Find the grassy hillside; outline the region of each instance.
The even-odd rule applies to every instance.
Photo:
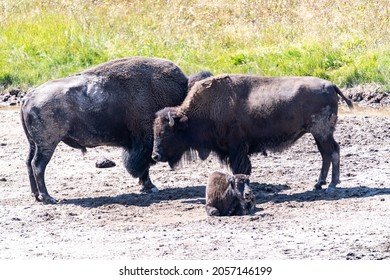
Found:
[[[342,87],[369,82],[381,83],[390,89],[390,0],[324,0],[320,1],[304,0],[151,0],[68,0],[0,0],[0,89],[12,86],[26,87],[39,84],[51,79],[68,75],[105,61],[121,57],[136,56],[162,57],[174,60],[187,74],[205,69],[217,73],[245,73],[261,75],[312,75],[329,79]]]

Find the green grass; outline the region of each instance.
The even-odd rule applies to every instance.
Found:
[[[233,0],[108,0],[104,1],[84,0],[63,1],[59,0],[0,0],[0,89],[14,86],[27,87],[38,85],[48,80],[75,73],[97,64],[116,58],[131,56],[163,57],[174,61],[188,74],[206,69],[216,73],[241,73],[276,76],[285,75],[311,75],[328,79],[342,87],[372,82],[380,83],[390,90],[390,0],[371,1],[367,0],[325,0],[321,1],[301,0],[259,0],[255,1]]]

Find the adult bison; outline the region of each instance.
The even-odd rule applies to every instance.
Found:
[[[339,146],[333,137],[337,119],[338,103],[338,94],[352,108],[352,102],[345,98],[341,92],[335,85],[328,81],[313,77],[264,77],[241,75],[218,75],[196,83],[180,106],[165,108],[158,112],[154,124],[154,140],[153,159],[157,161],[167,161],[172,168],[179,162],[183,154],[193,155],[192,150],[200,150],[207,155],[206,151],[214,151],[221,161],[229,164],[233,174],[251,174],[251,168],[250,155],[268,151],[280,151],[290,146],[305,133],[312,133],[322,157],[322,168],[315,188],[320,190],[322,185],[326,184],[326,179],[329,168],[332,162],[332,178],[329,188],[335,187],[339,182]]]
[[[149,178],[149,167],[156,162],[151,159],[153,143],[153,122],[156,112],[165,107],[179,105],[184,99],[187,93],[188,85],[188,79],[178,66],[167,60],[138,57],[113,60],[75,75],[47,82],[30,92],[21,107],[21,120],[30,146],[27,162],[27,166],[32,194],[39,201],[53,203],[57,201],[49,195],[44,180],[45,169],[51,158],[57,145],[62,141],[71,147],[79,149],[85,152],[86,148],[106,145],[122,147],[124,151],[123,156],[124,164],[127,170],[132,176],[139,178],[139,182],[142,186],[142,191],[149,192],[157,190]]]

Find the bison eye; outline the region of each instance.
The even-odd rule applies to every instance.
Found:
[[[159,134],[159,136],[164,136],[166,134],[165,131],[161,130]]]

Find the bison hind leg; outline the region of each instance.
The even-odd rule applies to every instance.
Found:
[[[30,163],[31,163],[31,168],[35,179],[38,192],[33,194],[37,201],[44,202],[44,203],[53,204],[57,203],[57,200],[50,196],[47,190],[44,178],[46,167],[50,160],[54,152],[56,146],[54,144],[48,147],[45,147],[37,145],[35,147],[35,153],[33,158]]]
[[[322,166],[319,178],[315,186],[315,190],[320,190],[322,186],[326,184],[326,180],[331,163],[332,165],[332,178],[330,183],[328,186],[327,192],[331,192],[340,182],[339,178],[340,170],[340,151],[339,144],[334,140],[333,135],[329,135],[329,136],[325,138],[319,137],[315,137],[315,140],[322,157]]]
[[[29,140],[29,151],[26,162],[27,167],[28,171],[29,178],[31,191],[32,196],[36,198],[36,200],[38,200],[39,194],[37,185],[35,179],[35,177],[32,166],[32,161],[34,157],[36,148],[35,145],[35,143]]]
[[[25,119],[22,111],[22,125],[25,133],[28,140],[29,146],[29,150],[26,162],[28,173],[31,191],[32,196],[38,201],[53,204],[57,202],[54,198],[49,195],[45,184],[44,175],[46,167],[52,156],[57,145],[58,144],[52,143],[51,147],[47,148],[42,147],[37,144],[34,140],[27,127]]]
[[[334,139],[333,135],[335,128],[337,120],[337,114],[330,106],[326,106],[328,107],[323,108],[319,114],[312,116],[312,122],[309,129],[310,133],[314,136],[315,141],[320,152],[322,157],[322,166],[319,178],[315,185],[315,189],[317,190],[321,189],[322,185],[326,185],[326,180],[331,163],[332,165],[332,178],[331,182],[328,187],[329,191],[337,186],[336,185],[340,183],[339,177],[340,157],[340,149],[338,143]]]
[[[340,169],[340,160],[339,151],[340,151],[338,143],[334,139],[331,135],[326,141],[322,140],[315,139],[320,152],[322,157],[322,166],[319,178],[315,186],[315,190],[319,190],[323,187],[321,186],[326,184],[326,180],[331,163],[332,165],[332,178],[330,183],[328,186],[328,190],[331,191],[340,183],[339,177]]]

